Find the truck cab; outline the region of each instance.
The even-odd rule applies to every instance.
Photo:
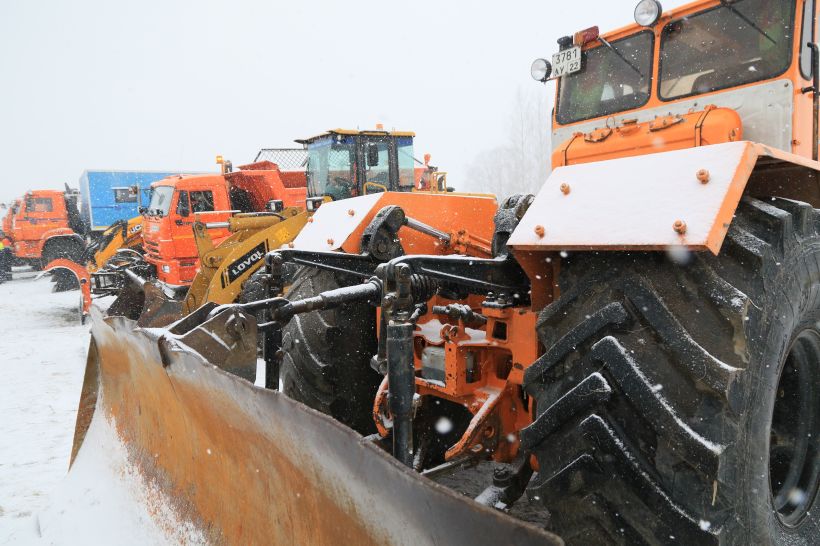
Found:
[[[304,172],[284,172],[269,160],[239,167],[238,171],[230,172],[230,166],[221,174],[171,176],[152,184],[150,203],[143,210],[143,237],[147,261],[155,267],[158,279],[169,285],[184,286],[192,283],[198,268],[198,254],[193,233],[193,222],[215,223],[224,222],[235,212],[275,212],[285,207],[304,206],[306,195]],[[209,233],[216,246],[231,234],[224,228],[213,228]]]
[[[77,198],[76,193],[53,190],[34,190],[29,192],[12,207],[8,234],[14,245],[14,253],[17,258],[38,265],[43,265],[53,259],[63,257],[78,260],[84,247],[82,235],[84,228],[80,220],[76,202]]]

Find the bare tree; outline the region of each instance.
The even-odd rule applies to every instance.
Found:
[[[501,199],[516,193],[536,193],[548,176],[550,165],[549,111],[543,88],[525,92],[519,87],[511,111],[508,138],[506,144],[481,152],[473,161],[468,171],[468,177],[463,186],[470,191],[494,193]]]

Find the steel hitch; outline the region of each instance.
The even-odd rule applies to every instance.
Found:
[[[228,304],[215,307],[209,314],[209,318],[228,310],[238,309],[248,313],[255,313],[266,310],[269,314],[270,320],[259,324],[258,329],[262,330],[278,325],[284,325],[295,315],[318,310],[332,309],[348,303],[357,302],[377,302],[381,294],[381,281],[375,278],[363,284],[343,287],[321,293],[312,297],[292,301],[280,296],[273,297],[242,304]]]

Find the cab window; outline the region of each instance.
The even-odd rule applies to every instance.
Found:
[[[113,188],[114,196],[115,203],[137,203],[137,193],[131,188]]]
[[[807,80],[812,79],[814,67],[812,67],[811,58],[811,50],[807,45],[816,41],[814,25],[815,0],[805,0],[802,18],[801,49],[800,65],[802,77]]]
[[[171,186],[157,186],[151,189],[150,201],[148,207],[148,213],[163,216],[168,214],[171,206],[171,202],[174,192],[174,188]]]
[[[610,42],[612,49],[602,44],[582,52],[582,71],[561,77],[556,118],[561,125],[613,114],[643,106],[649,100],[652,71],[652,58],[654,35],[647,30],[628,37]]]
[[[667,100],[701,94],[772,78],[784,72],[790,64],[793,39],[795,2],[791,0],[737,0],[703,12],[671,22],[664,27],[661,40],[660,65],[660,98]]]
[[[399,177],[398,180],[399,188],[402,189],[413,187],[415,182],[415,168],[417,161],[414,156],[413,141],[413,137],[397,137],[396,140],[398,160]]]
[[[313,196],[329,196],[335,200],[348,198],[358,195],[353,173],[354,167],[354,140],[351,136],[331,135],[318,139],[308,145],[308,155],[307,176],[309,193]]]
[[[190,193],[191,209],[193,213],[214,211],[214,200],[212,191],[191,191]]]
[[[365,182],[370,185],[365,186],[365,193],[372,193],[375,191],[382,191],[386,188],[389,189],[389,141],[385,140],[374,140],[365,143]]]
[[[53,202],[51,198],[39,197],[28,197],[26,200],[26,212],[39,213],[53,212]]]
[[[188,195],[188,191],[179,191],[178,198],[176,210],[177,215],[183,216],[187,216],[190,212],[190,207]]]

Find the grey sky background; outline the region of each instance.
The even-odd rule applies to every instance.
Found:
[[[200,0],[120,2],[105,0],[44,1],[2,0],[0,14],[0,201],[7,202],[29,189],[76,186],[83,169],[145,169],[215,171],[214,157],[220,153],[237,165],[251,160],[260,147],[290,147],[294,138],[311,136],[332,127],[371,128],[380,122],[386,127],[417,132],[416,154],[432,153],[434,164],[449,172],[449,185],[468,190],[467,169],[477,155],[508,140],[510,114],[518,90],[552,101],[553,85],[544,86],[531,80],[528,67],[534,58],[556,52],[556,38],[596,24],[605,32],[629,23],[637,0],[513,1],[450,2],[425,0],[411,2],[361,1],[261,2]],[[686,3],[666,0],[665,10]]]

